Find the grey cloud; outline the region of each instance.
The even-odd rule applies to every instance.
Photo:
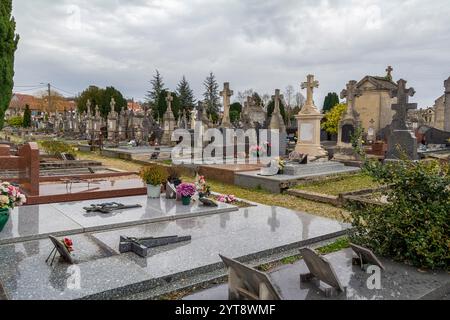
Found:
[[[405,78],[418,91],[413,100],[423,107],[431,105],[443,90],[443,80],[450,76],[450,26],[448,22],[450,7],[447,0],[440,0],[425,2],[416,0],[398,1],[371,0],[303,1],[286,0],[260,1],[157,0],[153,1],[97,0],[34,1],[14,0],[14,11],[21,39],[16,59],[16,84],[50,82],[71,92],[79,92],[90,84],[113,85],[123,91],[126,96],[142,99],[148,87],[148,81],[157,67],[162,72],[167,86],[174,89],[182,74],[186,76],[200,99],[202,91],[202,82],[209,71],[214,71],[220,82],[229,81],[235,92],[251,88],[262,93],[272,93],[275,88],[284,89],[289,83],[298,88],[308,73],[315,73],[321,84],[315,99],[320,106],[327,91],[340,91],[348,80],[361,78],[367,74],[382,75],[387,64],[394,66],[394,78]]]

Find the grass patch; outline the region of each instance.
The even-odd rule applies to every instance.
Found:
[[[364,189],[377,188],[381,186],[378,183],[374,182],[370,176],[361,173],[361,174],[342,176],[309,183],[301,185],[295,187],[295,189],[309,191],[324,194],[330,195],[337,196],[341,193],[351,192],[360,190]]]
[[[249,189],[212,180],[208,180],[208,177],[206,177],[208,183],[211,187],[211,190],[218,193],[223,194],[233,195],[239,198],[271,206],[278,206],[283,207],[297,211],[301,211],[341,221],[345,221],[349,216],[349,212],[342,208],[335,207],[329,204],[320,203],[285,194],[274,194],[264,190],[256,189]],[[183,180],[192,182],[194,179],[191,177],[183,177]]]
[[[347,248],[351,245],[350,244],[349,238],[345,237],[343,238],[341,238],[330,244],[323,247],[317,249],[317,252],[323,255],[342,250]]]
[[[130,161],[116,158],[111,158],[103,156],[98,152],[84,152],[78,151],[77,154],[78,159],[83,160],[90,160],[102,162],[103,166],[116,169],[133,172],[139,172],[143,165],[138,164]]]

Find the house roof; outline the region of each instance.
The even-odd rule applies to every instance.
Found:
[[[27,104],[29,105],[31,110],[39,111],[43,111],[47,110],[47,100],[30,95],[17,93],[14,93],[9,106],[10,109],[18,109],[23,110]],[[68,99],[57,97],[53,102],[53,108],[55,108],[60,112],[67,110],[76,109],[76,105],[75,101]]]
[[[385,77],[373,76],[366,76],[356,84],[358,88],[363,85],[367,81],[371,83],[379,90],[392,90],[397,89],[397,84],[395,83],[391,80]]]

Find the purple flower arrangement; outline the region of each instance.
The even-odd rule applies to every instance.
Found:
[[[196,192],[196,187],[194,184],[190,183],[182,183],[176,187],[176,189],[177,193],[183,197],[192,197]]]

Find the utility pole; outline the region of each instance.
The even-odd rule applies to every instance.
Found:
[[[51,109],[51,87],[50,83],[47,84],[48,88],[48,110],[50,111],[48,111],[50,115]]]

